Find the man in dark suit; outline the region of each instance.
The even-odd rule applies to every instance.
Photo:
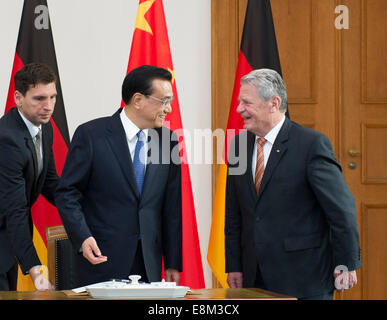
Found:
[[[33,204],[41,193],[50,203],[54,204],[54,194],[58,183],[58,179],[52,150],[53,136],[52,126],[49,121],[54,109],[57,94],[56,87],[56,76],[48,66],[42,64],[32,63],[25,66],[14,75],[15,91],[14,95],[16,106],[0,119],[0,291],[16,290],[17,266],[19,264],[23,273],[30,275],[37,290],[52,289],[52,285],[43,276],[40,271],[41,264],[33,244],[32,237],[33,226],[30,209]]]
[[[76,261],[80,286],[116,278],[124,279],[133,274],[140,274],[143,281],[160,281],[161,277],[162,259],[164,263],[166,279],[179,282],[182,265],[182,230],[181,171],[177,137],[168,129],[162,126],[165,116],[172,111],[171,106],[173,95],[171,83],[172,75],[168,70],[151,66],[142,66],[133,70],[125,77],[122,87],[122,98],[126,106],[111,116],[90,121],[78,127],[73,137],[57,192],[56,200],[63,223],[76,252],[82,252]]]
[[[285,85],[281,77],[277,72],[267,69],[259,69],[252,72],[242,78],[237,111],[243,118],[245,131],[234,138],[230,145],[228,160],[228,172],[226,194],[225,239],[226,257],[226,270],[230,287],[257,287],[303,299],[332,299],[335,286],[340,291],[350,288],[356,284],[356,271],[361,265],[359,239],[354,198],[344,180],[340,166],[336,159],[328,138],[323,134],[290,121],[285,115],[287,106]],[[245,166],[242,174],[237,170],[240,165]]]

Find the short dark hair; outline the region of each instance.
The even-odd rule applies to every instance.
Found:
[[[172,74],[168,70],[154,66],[150,65],[142,65],[128,73],[123,82],[122,87],[122,99],[126,105],[128,104],[135,93],[140,93],[144,95],[148,95],[152,94],[152,81],[156,79],[171,81],[172,79]]]
[[[52,69],[48,65],[40,63],[31,63],[25,65],[15,74],[14,78],[15,90],[19,91],[23,96],[25,95],[28,90],[38,84],[48,84],[56,81],[56,76]]]

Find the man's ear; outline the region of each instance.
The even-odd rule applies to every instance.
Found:
[[[281,105],[281,98],[277,96],[275,96],[271,98],[271,109],[270,111],[274,113],[274,112],[278,111]]]
[[[141,109],[142,105],[142,102],[145,97],[143,94],[139,93],[135,93],[132,97],[131,99],[131,103],[134,108],[138,110]]]
[[[17,107],[20,107],[22,103],[24,96],[20,91],[16,90],[15,89],[14,96],[14,100]]]

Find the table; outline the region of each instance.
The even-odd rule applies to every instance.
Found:
[[[295,300],[297,299],[288,296],[254,288],[232,289],[215,288],[213,289],[194,289],[183,298],[175,299],[151,299],[154,300]],[[95,299],[90,296],[85,294],[81,295],[76,295],[72,294],[68,291],[28,291],[24,292],[12,291],[0,291],[0,300],[102,300],[100,299]],[[140,300],[146,300],[145,298]]]
[[[86,294],[80,295],[68,294],[72,291],[20,292],[0,292],[0,308],[4,314],[12,314],[16,312],[19,316],[24,312],[26,317],[33,315],[50,315],[56,318],[71,319],[91,319],[95,316],[99,319],[102,315],[110,320],[114,318],[148,320],[168,320],[172,319],[185,320],[191,319],[198,320],[224,319],[228,320],[239,319],[244,320],[256,315],[258,311],[263,314],[267,313],[279,317],[278,312],[283,312],[287,307],[296,307],[295,298],[259,289],[231,289],[215,288],[192,290],[184,298],[174,299],[96,299]]]

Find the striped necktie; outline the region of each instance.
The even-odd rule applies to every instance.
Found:
[[[263,147],[267,139],[263,138],[258,138],[257,143],[257,157],[255,173],[255,186],[257,194],[258,194],[264,171],[264,156]]]

